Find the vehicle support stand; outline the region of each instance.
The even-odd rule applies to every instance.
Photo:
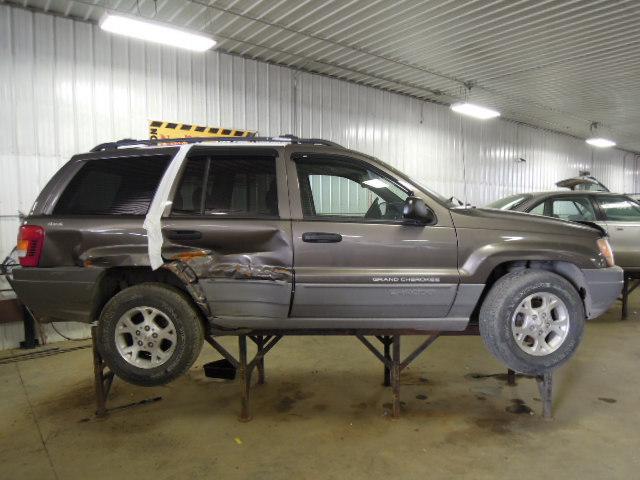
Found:
[[[265,370],[264,357],[288,332],[269,332],[238,334],[238,360],[211,335],[205,337],[206,341],[228,361],[233,365],[239,375],[241,386],[241,408],[239,420],[245,422],[252,419],[250,403],[252,373],[255,368],[258,372],[257,384],[265,384]],[[441,336],[478,335],[473,329],[461,332],[434,332],[402,361],[401,354],[401,334],[395,332],[379,335],[374,332],[352,331],[346,335],[353,335],[371,351],[384,365],[383,385],[392,387],[393,400],[391,414],[393,418],[399,418],[401,409],[400,390],[400,373]],[[156,401],[162,398],[158,397],[110,409],[107,408],[107,400],[115,375],[106,365],[97,347],[97,327],[92,326],[92,335],[94,378],[96,401],[96,417],[104,417],[111,411]],[[539,390],[542,403],[543,417],[548,420],[552,415],[552,373],[549,372],[535,377]],[[247,346],[247,337],[256,345],[257,351],[253,358],[249,360]],[[382,354],[364,335],[373,335],[383,346]],[[515,385],[517,375],[515,371],[507,370],[507,385]],[[318,332],[291,332],[292,335],[308,334],[315,335],[323,335]],[[344,335],[344,332],[332,332],[336,335]]]
[[[94,384],[96,399],[96,416],[99,418],[105,417],[108,412],[106,405],[108,396],[114,377],[114,373],[109,370],[98,350],[97,345],[97,327],[92,325],[91,330],[94,373]]]
[[[392,406],[392,417],[397,419],[400,415],[400,409],[401,405],[400,396],[400,375],[402,371],[437,339],[441,334],[435,333],[430,336],[410,354],[406,357],[404,361],[401,361],[401,335],[385,336],[375,336],[383,345],[385,354],[381,354],[379,351],[364,335],[356,334],[356,338],[368,348],[384,365],[384,380],[383,385],[392,387],[392,393],[393,397]],[[391,346],[391,355],[389,355],[389,346]]]
[[[628,300],[629,296],[640,284],[640,278],[639,274],[625,273],[624,272],[622,294],[620,298],[622,303],[621,320],[625,320],[628,316]]]
[[[543,417],[546,419],[552,419],[552,372],[548,372],[541,375],[536,376],[536,380],[540,394],[542,402],[543,408]]]
[[[96,409],[95,414],[97,418],[103,418],[107,416],[110,411],[120,410],[135,406],[156,402],[162,399],[162,397],[155,397],[111,408],[107,408],[107,401],[115,376],[114,372],[110,370],[104,361],[97,347],[97,327],[92,325],[91,329],[92,349],[94,373],[94,387],[96,402]]]
[[[252,417],[250,406],[251,383],[251,379],[254,368],[258,370],[258,384],[265,384],[264,358],[267,353],[282,339],[282,335],[249,335],[243,334],[238,336],[239,354],[237,359],[211,336],[207,335],[205,338],[210,345],[215,349],[237,369],[241,385],[241,409],[239,420],[243,422],[251,421]],[[247,346],[247,336],[257,345],[257,351],[252,360],[248,362]]]
[[[380,352],[364,335],[356,334],[356,338],[368,348],[384,365],[384,378],[383,385],[392,387],[393,400],[392,405],[392,418],[399,418],[401,409],[400,390],[400,375],[403,370],[439,338],[441,334],[435,333],[430,336],[401,362],[400,339],[402,335],[382,336],[375,336],[383,344],[384,354]],[[552,373],[549,372],[535,377],[542,403],[542,410],[543,418],[552,419]],[[509,368],[507,374],[507,384],[515,387],[517,373]]]

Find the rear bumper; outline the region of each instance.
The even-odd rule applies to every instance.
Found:
[[[99,268],[67,267],[57,268],[13,268],[12,276],[9,280],[12,287],[23,304],[27,306],[39,321],[67,321],[92,322],[91,315],[96,292],[96,286],[104,270]]]
[[[599,316],[608,310],[620,295],[623,285],[623,269],[617,266],[599,269],[582,269],[587,289],[587,318],[591,319]]]

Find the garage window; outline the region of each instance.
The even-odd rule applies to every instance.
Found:
[[[113,158],[87,161],[71,181],[62,194],[53,212],[54,215],[145,215],[154,196],[160,181],[170,161],[170,156],[148,156],[140,157]]]

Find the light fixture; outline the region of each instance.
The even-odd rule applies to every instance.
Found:
[[[458,103],[452,104],[450,108],[455,112],[466,115],[476,118],[484,120],[494,118],[500,116],[500,113],[494,110],[467,102],[462,102]]]
[[[605,138],[597,137],[593,137],[586,139],[586,141],[590,145],[602,148],[611,147],[615,146],[617,144],[613,141]]]
[[[586,139],[586,143],[593,146],[601,148],[606,148],[615,146],[617,144],[611,140],[598,135],[598,130],[601,125],[597,122],[593,122],[590,126],[591,136]]]
[[[213,47],[217,42],[211,38],[203,35],[193,33],[171,26],[154,21],[142,20],[128,16],[108,13],[101,19],[100,24],[101,29],[115,34],[122,35],[157,43],[200,52],[205,51]]]

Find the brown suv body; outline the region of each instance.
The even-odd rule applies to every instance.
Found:
[[[109,298],[128,285],[151,281],[170,283],[188,293],[210,326],[217,328],[322,329],[387,328],[426,330],[463,330],[476,314],[491,284],[506,273],[526,267],[555,272],[569,281],[581,295],[587,319],[602,314],[616,298],[622,285],[622,269],[608,265],[597,243],[603,232],[588,226],[518,213],[455,207],[396,170],[368,156],[336,146],[308,142],[258,141],[242,143],[207,142],[191,145],[185,161],[172,184],[161,219],[163,267],[151,270],[144,204],[138,213],[96,214],[65,211],[60,205],[77,175],[93,161],[135,162],[152,158],[170,164],[182,146],[111,148],[73,157],[43,189],[25,223],[44,228],[44,242],[37,267],[13,269],[12,285],[21,299],[40,320],[96,321]],[[239,199],[216,198],[226,184],[203,184],[206,192],[184,187],[186,174],[197,180],[200,170],[186,171],[199,161],[203,169],[218,168],[217,159],[224,159],[224,178],[239,179],[228,171],[234,160],[273,167],[273,173],[242,174],[242,202],[254,202],[252,188],[262,199],[258,212],[237,212],[207,207],[214,206]],[[428,207],[429,215],[423,222],[403,216],[392,200],[403,195],[420,199]],[[201,207],[179,212],[176,205],[191,201]],[[368,172],[369,180],[354,182],[352,172]],[[342,212],[348,203],[354,210],[363,204],[367,211]],[[359,187],[370,189],[359,194]]]

